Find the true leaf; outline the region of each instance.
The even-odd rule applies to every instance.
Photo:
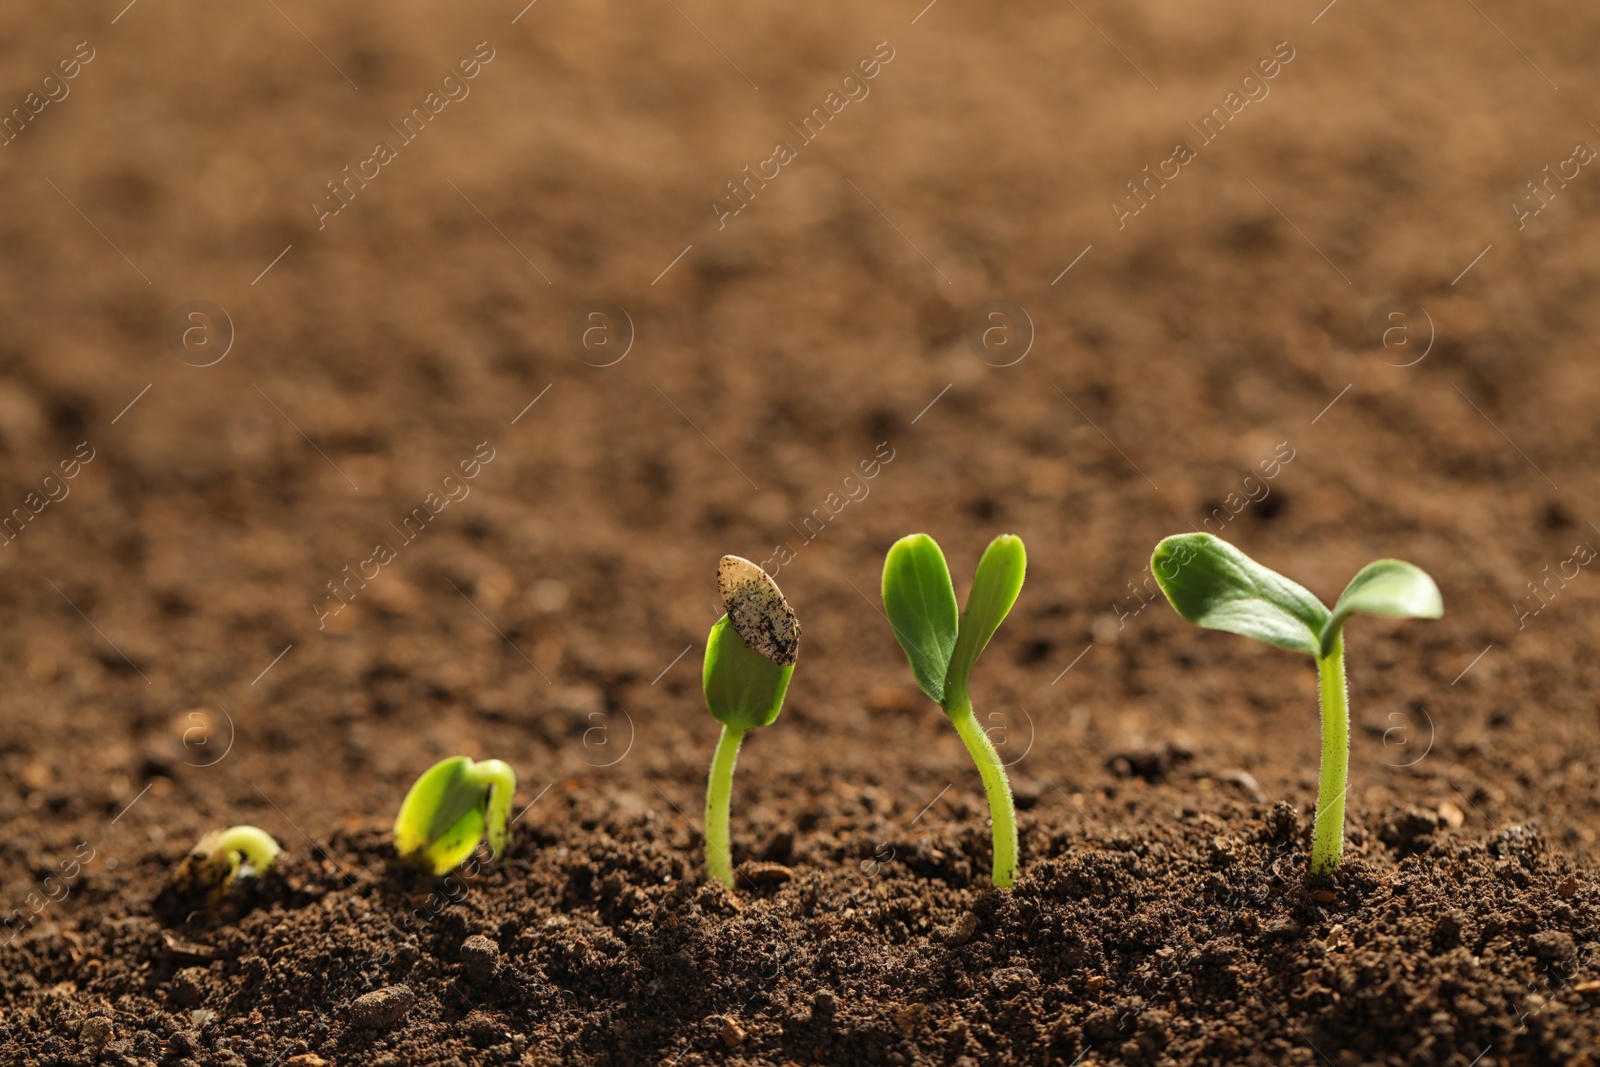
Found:
[[[769,725],[778,717],[795,666],[781,665],[750,649],[724,615],[713,625],[708,639],[703,671],[703,687],[708,709],[718,722],[737,729],[747,729]]]
[[[882,593],[886,611],[897,640],[907,656],[919,687],[935,702],[943,704],[951,656],[957,642],[959,615],[957,601],[944,554],[929,535],[918,533],[897,540],[887,553],[882,580]]]
[[[1341,594],[1320,635],[1321,654],[1325,656],[1330,653],[1346,619],[1356,613],[1378,616],[1406,618],[1440,618],[1443,612],[1442,597],[1434,580],[1415,565],[1400,560],[1386,559],[1373,562],[1361,569]]]
[[[1025,577],[1026,553],[1021,538],[1007,534],[995,538],[986,549],[977,567],[965,607],[959,619],[958,633],[945,681],[946,697],[963,700],[967,697],[968,683],[974,664],[1016,601]]]
[[[1207,533],[1170,536],[1159,543],[1151,559],[1151,570],[1170,603],[1184,619],[1199,626],[1245,635],[1275,646],[1315,656],[1320,655],[1320,635],[1331,613],[1310,591],[1258,563],[1234,547]]]

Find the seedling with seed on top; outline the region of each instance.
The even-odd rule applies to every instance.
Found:
[[[1150,567],[1165,595],[1182,617],[1197,625],[1247,636],[1274,646],[1308,654],[1316,660],[1319,675],[1322,739],[1321,768],[1310,871],[1323,876],[1335,868],[1342,857],[1345,797],[1348,790],[1349,724],[1342,630],[1347,619],[1355,613],[1402,618],[1439,618],[1443,611],[1441,595],[1433,579],[1413,564],[1393,559],[1378,560],[1362,568],[1348,584],[1331,611],[1307,589],[1262,566],[1227,543],[1203,532],[1166,538],[1155,548]]]
[[[1013,796],[1005,768],[988,735],[977,722],[969,695],[969,679],[975,662],[1017,600],[1026,572],[1026,553],[1021,539],[1011,534],[993,539],[978,564],[964,611],[959,611],[945,556],[930,536],[918,533],[898,540],[887,552],[881,591],[889,620],[922,691],[941,706],[957,730],[979,770],[989,802],[993,832],[992,883],[1005,888],[1013,884],[1017,865],[1018,837]]]
[[[703,668],[703,687],[708,709],[722,727],[708,779],[705,815],[706,859],[708,874],[730,888],[734,885],[730,839],[731,778],[745,731],[773,723],[780,712],[797,657],[800,629],[795,615],[773,579],[751,561],[732,555],[721,558],[717,582],[726,612],[713,626],[708,637]]]
[[[182,892],[204,892],[219,897],[237,878],[260,877],[271,867],[281,850],[274,838],[265,831],[253,826],[239,825],[223,830],[213,830],[204,835],[189,852],[174,874],[174,884]]]
[[[474,761],[461,755],[442,760],[423,773],[407,793],[394,824],[394,845],[400,856],[442,876],[467,859],[486,836],[494,859],[503,857],[509,839],[508,818],[517,783],[511,766],[499,760]]]

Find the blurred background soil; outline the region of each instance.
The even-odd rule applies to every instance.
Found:
[[[697,679],[722,553],[771,560],[806,633],[783,719],[748,740],[735,790],[734,835],[751,848],[828,796],[859,814],[857,850],[800,852],[797,870],[872,856],[872,811],[984,842],[980,784],[956,735],[917,691],[877,606],[882,552],[900,534],[926,529],[949,553],[959,586],[994,533],[1017,532],[1029,545],[1029,581],[974,685],[1024,799],[1024,864],[1051,834],[1155,830],[1180,812],[1313,804],[1318,746],[1313,666],[1298,656],[1185,626],[1143,583],[1155,541],[1202,524],[1328,599],[1370,558],[1405,557],[1437,577],[1448,610],[1439,622],[1356,621],[1351,631],[1353,852],[1393,863],[1379,827],[1410,812],[1465,846],[1531,824],[1563,863],[1592,872],[1599,796],[1597,447],[1596,305],[1600,12],[1573,5],[1266,3],[792,5],[770,10],[717,2],[310,5],[294,0],[220,8],[100,1],[0,11],[0,107],[14,109],[0,164],[0,509],[14,516],[1,544],[0,895],[34,967],[81,928],[148,907],[173,861],[208,828],[257,822],[307,862],[314,842],[382,830],[414,775],[444,755],[496,756],[518,768],[529,831],[574,843],[578,810],[603,821],[652,811],[693,869],[695,815],[715,733]],[[46,877],[88,849],[65,899],[34,909]],[[996,300],[1012,333],[982,339]]]

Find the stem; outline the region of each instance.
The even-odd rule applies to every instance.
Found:
[[[516,778],[513,769],[503,761],[491,759],[479,762],[474,766],[472,772],[476,780],[486,787],[485,816],[485,829],[493,859],[503,859],[509,839],[509,816],[516,788]]]
[[[1003,763],[985,731],[978,725],[969,699],[957,696],[957,701],[947,712],[976,764],[983,781],[990,806],[993,835],[993,860],[992,881],[995,886],[1012,887],[1017,863],[1018,838],[1013,797]]]
[[[725,725],[715,751],[708,782],[705,817],[706,861],[708,874],[730,888],[734,886],[729,829],[731,800],[732,777],[744,730]]]
[[[276,841],[264,831],[254,826],[242,825],[231,827],[216,838],[216,855],[227,857],[231,870],[230,877],[237,874],[240,865],[232,859],[232,854],[238,853],[249,867],[253,876],[261,876],[272,864],[280,850]]]
[[[1335,638],[1329,655],[1318,658],[1322,739],[1321,768],[1310,869],[1313,874],[1324,875],[1330,873],[1341,860],[1343,846],[1345,799],[1348,789],[1349,723],[1342,634]]]

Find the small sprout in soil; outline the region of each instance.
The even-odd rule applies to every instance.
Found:
[[[442,876],[467,859],[486,836],[494,859],[503,856],[508,842],[508,819],[517,781],[511,766],[499,760],[474,761],[459,755],[438,762],[419,778],[405,797],[394,824],[394,844],[400,856]]]
[[[705,816],[707,874],[731,888],[734,884],[729,831],[732,777],[741,741],[746,730],[771,724],[779,715],[796,661],[800,629],[795,615],[773,579],[751,561],[732,555],[721,558],[718,582],[726,613],[711,627],[703,665],[703,687],[708,709],[723,728],[713,759],[708,782]]]
[[[921,689],[944,709],[966,745],[979,770],[989,801],[993,831],[993,885],[1009,888],[1013,883],[1017,864],[1018,838],[1012,791],[1002,761],[974,714],[968,688],[973,665],[1018,598],[1025,577],[1026,557],[1023,541],[1011,534],[993,539],[979,562],[964,610],[958,614],[955,592],[943,552],[929,536],[919,533],[897,540],[886,556],[881,590],[889,619]]]
[[[261,877],[271,867],[282,849],[270,834],[254,826],[240,825],[223,830],[213,830],[204,835],[190,851],[174,875],[174,884],[183,892],[202,892],[219,896],[239,877]]]
[[[1331,611],[1307,589],[1260,565],[1234,547],[1206,533],[1171,536],[1156,546],[1150,568],[1176,612],[1195,625],[1251,637],[1270,645],[1308,654],[1316,660],[1319,675],[1322,737],[1321,769],[1310,871],[1323,876],[1334,870],[1342,856],[1345,797],[1348,790],[1349,726],[1342,629],[1353,613],[1402,618],[1439,618],[1443,612],[1442,597],[1432,577],[1410,563],[1392,559],[1378,560],[1362,568],[1346,587]]]

